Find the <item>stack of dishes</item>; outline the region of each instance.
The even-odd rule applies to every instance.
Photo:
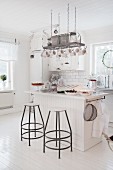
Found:
[[[76,92],[73,88],[73,90],[67,90],[66,89],[65,94],[70,95],[76,95],[77,94],[77,90]]]

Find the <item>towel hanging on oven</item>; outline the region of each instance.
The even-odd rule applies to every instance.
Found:
[[[95,106],[93,104],[89,103],[90,104],[87,104],[84,111],[84,115],[83,116],[85,121],[92,121],[96,119],[97,115],[97,110]]]

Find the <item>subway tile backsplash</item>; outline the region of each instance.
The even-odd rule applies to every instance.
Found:
[[[87,85],[88,81],[86,78],[87,77],[85,71],[75,71],[71,72],[73,71],[69,72],[70,71],[66,72],[59,72],[59,76],[60,75],[63,77],[65,85],[74,85],[78,84]]]

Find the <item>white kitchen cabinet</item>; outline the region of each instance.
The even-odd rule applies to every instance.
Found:
[[[55,56],[54,56],[50,58],[49,59],[49,71],[60,71],[71,70],[71,58],[59,57],[59,58]]]
[[[84,57],[86,56],[82,55],[77,55],[75,56],[70,56],[71,59],[70,64],[71,62],[70,69],[71,70],[84,70],[85,69],[85,65],[84,60],[85,62]]]
[[[76,56],[71,56],[71,70],[76,70],[78,66],[78,57]]]
[[[60,65],[60,64],[57,60],[56,56],[52,56],[54,57],[50,57],[49,60],[49,66],[48,64],[49,68],[49,71],[56,71],[57,69],[58,67],[59,69],[60,71],[60,67],[59,68]],[[58,65],[59,65],[59,66],[58,66]]]
[[[84,55],[80,55],[82,56],[70,56],[67,58],[63,57],[57,58],[59,57],[54,56],[50,58],[49,59],[49,71],[61,71],[76,70],[84,70]]]
[[[72,64],[71,57],[66,58],[64,57],[60,60],[62,61],[61,70],[65,70],[63,71],[67,70],[71,70],[72,68]]]
[[[85,59],[85,55],[78,55],[80,56],[75,56],[77,57],[76,64],[76,70],[84,70],[85,68],[85,62],[84,64]]]
[[[30,48],[31,52],[32,52],[36,50],[42,50],[42,36],[36,35],[34,35],[31,39],[30,47],[31,49]]]

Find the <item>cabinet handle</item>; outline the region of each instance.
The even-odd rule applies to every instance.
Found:
[[[65,64],[69,64],[69,62],[65,62]]]
[[[59,68],[57,68],[57,70],[62,70]]]

